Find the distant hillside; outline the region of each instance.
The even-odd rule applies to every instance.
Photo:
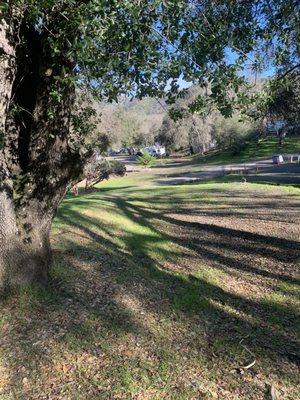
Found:
[[[100,122],[98,125],[98,133],[107,135],[112,147],[127,146],[140,146],[153,143],[154,137],[161,126],[166,110],[164,102],[160,100],[159,103],[156,99],[150,98],[146,98],[142,100],[133,99],[132,101],[128,98],[123,97],[116,103],[99,103],[95,105],[97,111],[100,116]]]
[[[225,119],[217,110],[211,110],[205,118],[199,113],[190,114],[189,106],[200,96],[205,96],[204,89],[194,85],[186,91],[185,96],[178,99],[172,107],[175,111],[184,111],[184,118],[174,121],[167,112],[168,106],[164,101],[148,97],[142,100],[120,97],[118,103],[96,103],[97,112],[101,116],[97,132],[99,138],[105,134],[111,148],[116,148],[126,146],[140,147],[153,144],[157,140],[166,146],[170,152],[188,148],[192,153],[203,153],[213,148],[225,149],[234,146],[239,146],[247,136],[260,130],[257,122],[250,120],[241,122],[239,114],[235,113],[232,117]],[[256,89],[260,88],[263,83],[259,81],[256,85]]]

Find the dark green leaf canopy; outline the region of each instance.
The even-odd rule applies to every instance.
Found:
[[[250,63],[252,68],[256,70],[275,68],[279,74],[299,65],[300,21],[299,16],[300,4],[297,0],[137,0],[18,0],[5,2],[1,7],[5,17],[16,7],[20,10],[26,24],[32,29],[38,31],[43,41],[43,50],[47,64],[44,73],[55,74],[58,80],[79,85],[87,85],[100,97],[115,101],[120,94],[128,94],[136,97],[168,95],[170,102],[175,98],[180,90],[179,79],[197,83],[205,87],[210,84],[206,96],[224,115],[230,115],[234,107],[245,101],[245,96],[239,94],[242,86],[246,85],[241,73],[245,65]],[[194,110],[203,106],[203,101],[199,99],[194,105]]]

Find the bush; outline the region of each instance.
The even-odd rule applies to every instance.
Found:
[[[241,122],[238,115],[236,115],[231,118],[225,119],[223,117],[219,117],[214,127],[217,144],[220,149],[231,149],[233,155],[239,154],[243,149],[248,139],[257,132],[258,126],[257,128],[256,124],[249,121]]]
[[[85,189],[91,189],[95,185],[99,183],[104,180],[108,180],[111,175],[124,176],[125,172],[126,172],[126,168],[124,164],[118,161],[109,161],[103,158],[98,160],[96,155],[93,155],[88,161],[85,166],[82,178],[86,178],[86,184]]]
[[[239,155],[246,146],[246,138],[243,138],[238,140],[232,144],[231,149],[232,155]]]
[[[146,153],[141,156],[138,157],[138,164],[144,167],[148,167],[149,168],[155,165],[157,161],[157,159],[153,156],[146,152]]]

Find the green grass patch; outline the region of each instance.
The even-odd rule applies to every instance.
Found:
[[[234,154],[230,149],[226,150],[214,151],[216,152],[200,157],[198,156],[194,157],[194,163],[209,164],[225,164],[252,161],[271,157],[275,154],[279,154],[300,153],[300,136],[292,136],[286,137],[284,143],[280,147],[278,138],[271,136],[259,140],[250,140],[246,141],[244,146],[240,150],[239,154]]]
[[[47,288],[29,287],[4,302],[0,317],[3,343],[0,353],[4,370],[0,376],[7,376],[5,385],[15,398],[38,398],[48,394],[54,398],[125,399],[201,399],[218,398],[226,400],[264,398],[265,383],[271,377],[287,399],[296,398],[298,373],[295,363],[297,319],[297,278],[294,272],[297,258],[297,212],[300,196],[300,190],[293,187],[277,187],[265,184],[241,183],[229,175],[220,180],[171,187],[153,185],[153,174],[133,173],[125,177],[112,179],[99,185],[94,192],[77,196],[68,195],[61,206],[54,222],[52,243],[55,253],[52,275],[55,286]],[[248,369],[240,369],[255,359],[257,363]],[[284,236],[278,227],[285,226]]]

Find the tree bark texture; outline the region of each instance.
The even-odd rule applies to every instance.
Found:
[[[51,260],[51,253],[49,237],[52,221],[58,206],[65,194],[69,183],[81,173],[83,166],[79,154],[75,154],[69,145],[70,118],[75,96],[75,90],[73,85],[60,84],[56,77],[71,69],[66,60],[56,62],[57,70],[53,70],[48,66],[49,58],[47,43],[33,28],[28,28],[28,24],[24,23],[22,15],[15,15],[11,13],[7,18],[0,18],[0,291],[36,282],[43,282],[47,281]],[[59,93],[59,100],[52,96],[53,92]]]
[[[40,218],[32,213],[28,215],[26,220],[31,222],[23,221],[23,228],[27,226],[28,232],[27,236],[21,234],[23,229],[17,225],[21,222],[17,218],[13,203],[12,192],[8,189],[1,188],[0,191],[0,283],[0,292],[5,290],[29,284],[33,282],[46,282],[48,277],[49,268],[51,261],[51,253],[49,240],[49,236],[51,221],[47,220],[40,220]]]

